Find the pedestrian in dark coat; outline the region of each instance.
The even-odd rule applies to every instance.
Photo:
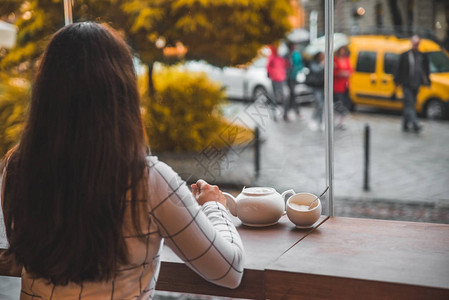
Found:
[[[430,86],[429,67],[429,62],[427,57],[423,53],[418,50],[420,40],[419,36],[415,35],[411,39],[412,46],[411,50],[405,52],[400,55],[398,67],[394,80],[396,86],[402,86],[404,96],[403,105],[403,118],[402,129],[405,131],[409,131],[409,125],[414,132],[419,132],[423,127],[419,125],[415,108],[416,100],[419,89],[421,85],[426,86]]]
[[[295,88],[298,83],[297,78],[298,74],[304,67],[301,54],[296,48],[295,44],[292,42],[288,42],[288,46],[289,50],[288,54],[285,56],[288,62],[287,75],[287,82],[290,94],[288,98],[284,101],[284,120],[289,121],[288,117],[288,113],[290,109],[294,110],[299,117],[300,113],[300,108],[299,103],[296,103],[295,94]]]

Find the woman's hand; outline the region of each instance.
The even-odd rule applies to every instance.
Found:
[[[218,186],[209,184],[205,181],[201,179],[199,179],[196,183],[191,185],[192,191],[193,189],[193,194],[200,205],[202,205],[207,202],[212,201],[216,201],[220,203],[226,207],[226,199],[223,195]]]

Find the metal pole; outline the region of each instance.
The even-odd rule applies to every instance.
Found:
[[[73,23],[72,10],[73,0],[64,0],[64,9],[65,25],[68,25]]]
[[[370,128],[368,124],[365,125],[364,134],[364,155],[365,153],[364,160],[364,184],[363,188],[366,192],[370,189],[369,184],[369,160],[370,154],[369,150],[370,146]]]
[[[325,142],[326,150],[326,183],[329,187],[328,200],[328,210],[329,216],[334,216],[333,197],[334,190],[333,188],[334,166],[334,150],[333,113],[333,48],[334,26],[334,0],[325,0],[325,84],[324,88],[325,100],[325,124],[326,144]]]
[[[255,168],[256,178],[260,177],[259,176],[260,170],[260,132],[258,127],[256,127],[254,133],[254,148],[255,154],[254,158]]]

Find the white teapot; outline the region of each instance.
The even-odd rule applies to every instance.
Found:
[[[242,192],[235,198],[228,193],[223,192],[223,194],[227,199],[227,205],[231,214],[239,218],[244,225],[256,227],[268,226],[276,224],[285,211],[285,196],[293,191],[290,190],[280,194],[273,188],[269,187],[251,187],[249,188],[243,188]]]

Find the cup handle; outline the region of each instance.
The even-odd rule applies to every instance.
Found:
[[[293,194],[292,195],[296,194],[294,190],[292,189],[291,189],[284,191],[281,195],[282,199],[283,197],[284,203],[284,208],[283,215],[287,214],[286,213],[286,208],[287,204],[286,204],[288,199],[285,199],[285,196],[289,194]]]
[[[285,203],[287,199],[285,199],[285,196],[289,194],[294,194],[292,195],[296,194],[294,190],[293,189],[289,189],[289,190],[284,191],[281,195],[284,200]]]

